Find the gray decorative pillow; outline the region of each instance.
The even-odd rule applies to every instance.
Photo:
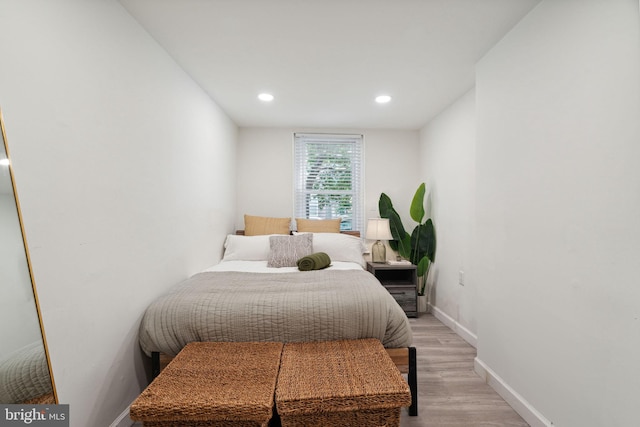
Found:
[[[269,236],[270,246],[270,252],[267,267],[296,267],[297,260],[313,253],[313,233],[304,234],[289,236]]]

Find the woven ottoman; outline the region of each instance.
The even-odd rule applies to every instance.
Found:
[[[276,407],[283,427],[314,426],[351,426],[355,427],[392,426],[399,426],[401,407],[411,405],[411,397],[408,385],[378,339],[373,339],[336,341],[286,344],[283,351],[276,389]]]
[[[180,426],[189,427],[212,426],[222,427],[231,426],[247,427],[268,426],[274,411],[274,395],[283,343],[257,343],[199,342],[188,344],[140,395],[132,404],[130,410],[130,418],[135,421],[142,421],[145,427],[157,427]]]

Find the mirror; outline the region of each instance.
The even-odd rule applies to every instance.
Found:
[[[0,110],[0,124],[2,140],[0,144],[0,344],[0,403],[7,404],[27,403],[32,404],[47,404],[58,403],[51,372],[45,337],[38,305],[36,289],[32,279],[32,273],[20,210],[14,182],[2,113]]]

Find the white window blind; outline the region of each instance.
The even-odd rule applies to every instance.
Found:
[[[295,133],[294,138],[295,152],[294,156],[295,178],[294,190],[295,194],[295,216],[299,218],[318,219],[330,219],[341,218],[341,230],[354,230],[363,231],[364,222],[363,207],[363,139],[362,135],[304,134]]]

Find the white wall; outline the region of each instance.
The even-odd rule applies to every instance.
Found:
[[[640,291],[637,268],[640,257],[640,169],[640,41],[638,3],[634,0],[544,0],[481,60],[477,67],[476,224],[474,280],[478,288],[478,359],[555,426],[639,426],[638,398],[640,392]]]
[[[475,108],[475,90],[472,89],[426,125],[420,132],[420,159],[422,179],[426,183],[430,212],[435,225],[437,239],[436,262],[432,264],[429,279],[431,287],[430,303],[434,306],[436,315],[442,314],[452,321],[451,327],[460,328],[461,335],[474,344],[477,332],[476,319],[476,287],[472,270],[472,261],[475,254],[470,251],[474,232],[475,198],[475,141],[476,137]],[[462,269],[464,273],[463,286],[459,285],[459,273]]]
[[[244,213],[255,215],[288,217],[293,215],[293,136],[294,132],[352,133],[364,135],[365,153],[365,217],[378,217],[378,200],[382,192],[388,193],[407,227],[411,223],[409,208],[414,193],[420,183],[418,173],[419,165],[416,153],[418,146],[418,131],[318,129],[248,128],[241,128],[239,132],[237,181],[238,185],[236,227],[240,229],[244,227],[243,217]]]
[[[224,236],[233,229],[235,206],[235,144],[238,131],[233,123],[115,1],[3,1],[0,6],[0,95],[34,269],[60,402],[71,404],[71,426],[106,426],[112,423],[147,383],[137,337],[138,322],[149,301],[179,281],[219,260]]]

